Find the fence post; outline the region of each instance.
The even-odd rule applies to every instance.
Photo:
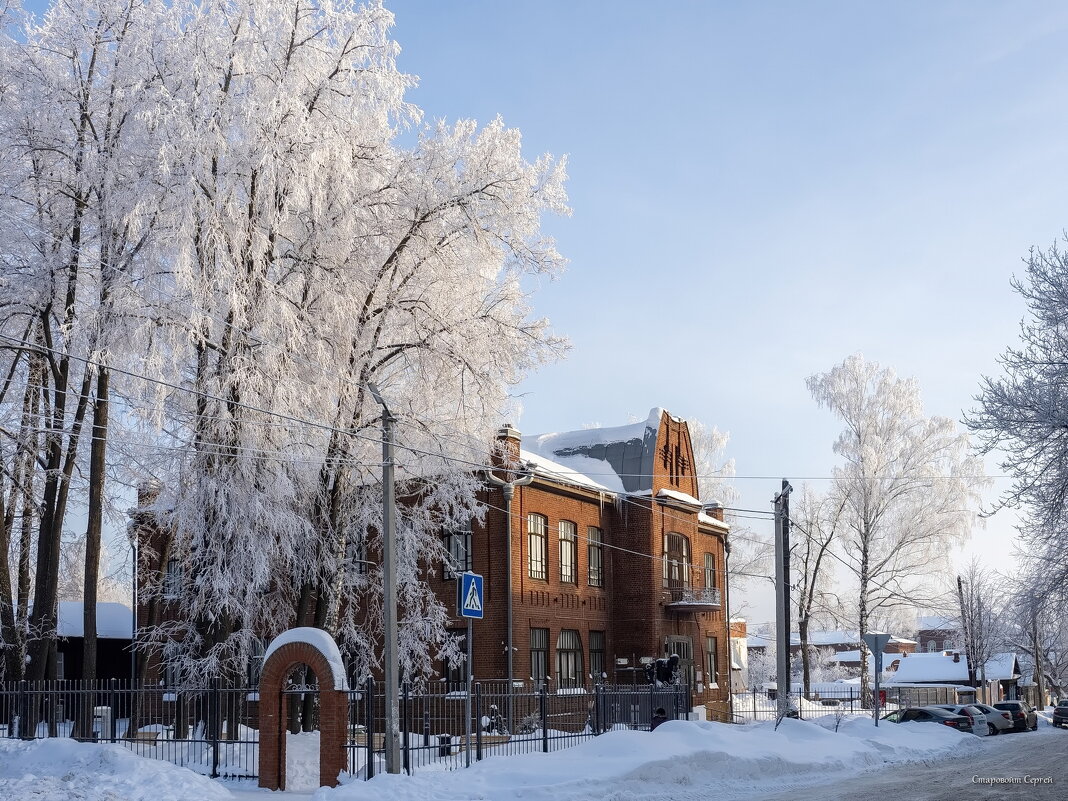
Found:
[[[424,708],[423,715],[423,746],[429,748],[430,744],[430,713],[429,709]]]
[[[541,719],[543,752],[548,753],[549,749],[548,744],[547,719],[547,703],[548,696],[547,687],[547,683],[543,682],[539,700],[539,711]]]
[[[657,683],[655,677],[653,681],[650,685],[649,703],[648,718],[650,730],[652,725],[652,718],[654,714],[654,710],[658,707],[655,700],[656,697],[655,692]]]
[[[109,697],[108,704],[111,711],[109,725],[109,738],[111,743],[115,743],[117,739],[118,696],[117,689],[117,680],[113,678],[109,680]]]
[[[797,701],[798,719],[802,720],[804,719],[803,714],[803,689],[799,688]]]
[[[209,725],[212,743],[212,764],[211,777],[216,779],[219,775],[218,769],[221,728],[221,677],[215,676],[211,681],[211,687],[209,709]]]
[[[474,718],[476,726],[476,761],[482,760],[482,748],[483,744],[482,739],[483,730],[482,721],[482,706],[481,683],[477,682],[475,685],[475,703]]]
[[[679,720],[680,704],[679,700],[680,696],[680,686],[676,684],[673,690],[673,709],[674,719]]]
[[[375,684],[373,677],[368,675],[365,684],[365,722],[367,757],[365,775],[366,780],[373,778],[375,766],[374,759],[374,706],[375,700],[374,696]]]
[[[602,684],[594,684],[594,706],[592,724],[593,734],[597,737],[601,732],[601,719],[602,711],[601,706],[603,698],[602,691]]]
[[[28,684],[26,680],[20,680],[19,685],[19,703],[18,726],[18,735],[21,739],[28,740],[32,738],[28,731],[27,721],[29,721],[30,705],[28,690]]]
[[[411,775],[409,732],[411,728],[410,723],[410,690],[409,683],[406,681],[402,683],[402,706],[403,712],[401,717],[402,721],[403,750],[403,769],[409,775]]]

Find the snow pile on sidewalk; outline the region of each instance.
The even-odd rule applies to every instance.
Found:
[[[232,799],[231,793],[220,784],[186,769],[165,762],[142,758],[119,745],[82,743],[64,737],[27,742],[0,738],[0,798],[10,801],[210,801]]]
[[[772,723],[738,726],[706,722],[668,721],[654,732],[614,731],[560,752],[487,759],[470,769],[445,773],[421,771],[412,777],[380,775],[370,781],[352,780],[339,788],[318,790],[314,801],[514,801],[563,801],[567,799],[602,799],[606,801],[705,798],[712,792],[720,798],[741,798],[839,779],[890,763],[970,753],[983,747],[982,739],[933,724],[895,724],[884,722],[877,729],[869,718],[844,721],[838,733],[807,721],[785,720],[775,732]]]

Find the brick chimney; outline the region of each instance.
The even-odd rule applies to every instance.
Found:
[[[724,509],[722,504],[718,501],[713,500],[704,505],[702,510],[711,517],[721,522],[724,522]]]
[[[509,422],[499,428],[496,438],[500,446],[498,453],[494,456],[494,463],[499,465],[514,464],[518,462],[520,457],[521,433]]]

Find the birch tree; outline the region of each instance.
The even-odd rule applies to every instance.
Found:
[[[905,606],[927,605],[932,601],[936,576],[948,570],[947,555],[950,546],[968,537],[980,503],[979,492],[984,483],[981,462],[969,453],[968,439],[949,418],[924,416],[916,381],[898,378],[894,371],[855,354],[827,372],[811,376],[806,383],[817,404],[833,412],[846,425],[833,447],[842,461],[833,471],[835,482],[832,494],[843,507],[842,559],[856,581],[857,623],[861,636],[868,632],[872,618]],[[863,697],[868,695],[868,649],[861,644],[861,676]]]
[[[796,609],[802,667],[802,682],[805,695],[809,696],[814,654],[809,642],[810,623],[815,619],[836,620],[843,612],[840,598],[830,590],[833,584],[832,548],[837,546],[844,522],[845,498],[839,495],[819,496],[808,485],[802,485],[795,509],[791,514],[793,538],[791,550],[791,571],[796,578],[793,593]]]

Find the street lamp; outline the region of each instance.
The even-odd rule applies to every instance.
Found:
[[[508,685],[508,724],[509,732],[514,732],[514,704],[513,700],[514,668],[513,622],[512,559],[512,502],[516,487],[528,485],[533,481],[533,464],[527,463],[517,470],[505,469],[510,480],[504,480],[496,477],[490,469],[483,473],[488,484],[501,488],[505,502],[506,526],[506,654]],[[498,434],[498,438],[519,438],[519,432],[507,424]]]

